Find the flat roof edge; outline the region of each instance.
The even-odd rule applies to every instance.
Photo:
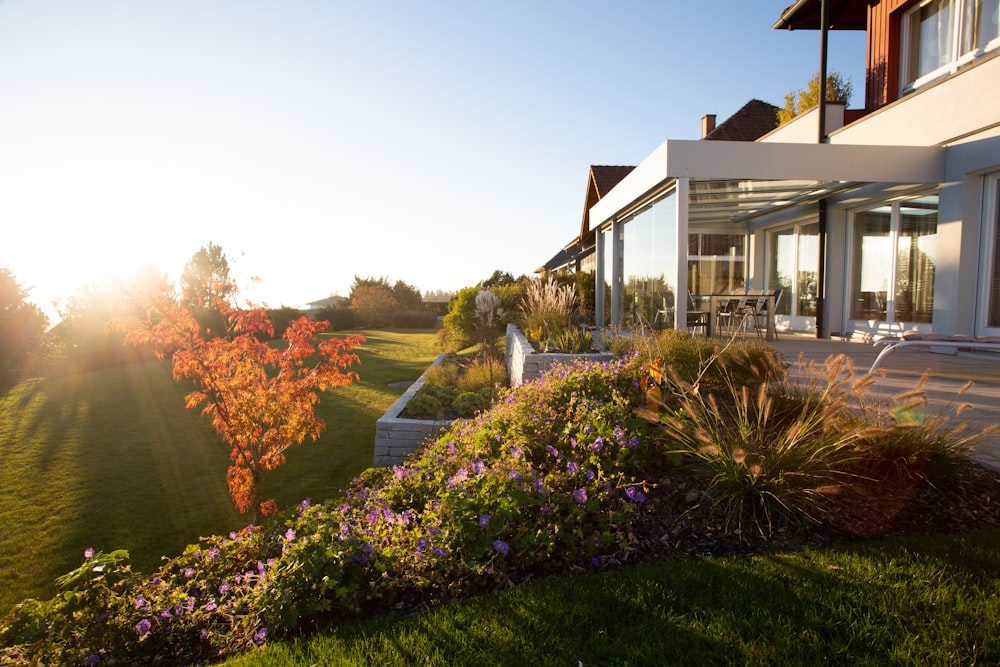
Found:
[[[905,183],[941,183],[944,179],[946,148],[937,146],[886,146],[866,145],[741,142],[682,140],[667,140],[590,210],[591,231],[605,223],[621,211],[639,204],[643,198],[672,179],[679,178],[734,180],[797,180]]]

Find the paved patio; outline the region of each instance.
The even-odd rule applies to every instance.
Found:
[[[877,375],[874,391],[887,398],[912,389],[925,371],[930,370],[931,374],[925,389],[932,408],[947,409],[950,404],[970,403],[972,408],[963,412],[959,418],[968,420],[977,428],[1000,423],[1000,353],[978,352],[962,352],[951,354],[904,349],[894,352],[884,360]],[[843,354],[852,360],[859,377],[868,371],[879,350],[868,343],[817,339],[811,335],[780,333],[780,338],[770,344],[792,365],[793,374],[800,355],[821,365],[828,357]],[[1000,432],[983,439],[977,446],[971,458],[1000,471]],[[956,394],[969,381],[973,382],[972,388],[960,397]]]

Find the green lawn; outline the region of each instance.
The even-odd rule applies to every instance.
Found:
[[[289,642],[270,642],[265,648],[226,662],[232,666],[351,665],[606,665],[773,665],[998,664],[1000,657],[1000,530],[964,536],[896,540],[794,554],[748,558],[715,558],[641,566],[609,574],[565,576],[515,588],[501,594],[460,601],[422,612],[349,624]]]
[[[121,548],[131,551],[133,568],[150,572],[164,555],[176,555],[201,535],[226,533],[247,523],[234,510],[224,481],[229,452],[198,411],[184,410],[185,387],[171,379],[169,363],[144,364],[78,375],[29,381],[0,395],[0,526],[0,613],[25,597],[52,597],[54,578],[79,565],[86,546],[106,551]],[[437,354],[434,331],[375,331],[362,331],[369,339],[359,351],[361,383],[327,393],[316,410],[328,423],[321,440],[289,450],[287,463],[268,479],[263,493],[275,497],[282,508],[308,497],[321,501],[335,496],[352,477],[371,465],[375,421],[404,390],[387,386],[389,382],[416,379]]]

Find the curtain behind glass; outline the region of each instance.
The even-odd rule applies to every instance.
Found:
[[[936,254],[937,196],[902,202],[900,212],[900,231],[897,245],[895,287],[895,321],[928,323],[932,321]]]
[[[889,260],[891,256],[890,237],[889,238],[891,216],[887,206],[879,210],[866,211],[855,218],[852,282],[851,318],[862,320],[885,320],[889,285]]]

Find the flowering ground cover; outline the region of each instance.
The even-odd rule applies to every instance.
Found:
[[[396,468],[366,471],[340,502],[304,503],[276,523],[199,541],[151,575],[135,574],[116,553],[86,553],[84,563],[61,582],[64,593],[51,601],[25,603],[0,626],[0,639],[7,657],[47,662],[158,661],[194,662],[237,654],[280,638],[335,625],[371,613],[413,610],[471,594],[500,590],[548,575],[615,570],[626,563],[724,552],[725,545],[748,543],[754,551],[811,546],[813,538],[858,539],[825,518],[838,515],[838,500],[850,497],[857,512],[855,479],[871,484],[882,470],[884,480],[935,496],[934,488],[962,489],[962,484],[928,486],[941,469],[964,478],[960,455],[969,441],[937,419],[903,420],[899,412],[860,411],[839,367],[826,370],[826,383],[803,389],[784,386],[780,364],[759,349],[708,350],[676,337],[653,357],[631,354],[613,363],[582,362],[553,370],[538,381],[521,386],[476,419],[459,424]],[[653,358],[676,359],[684,353],[701,359],[685,377]],[[688,545],[708,534],[725,536],[708,547]]]

